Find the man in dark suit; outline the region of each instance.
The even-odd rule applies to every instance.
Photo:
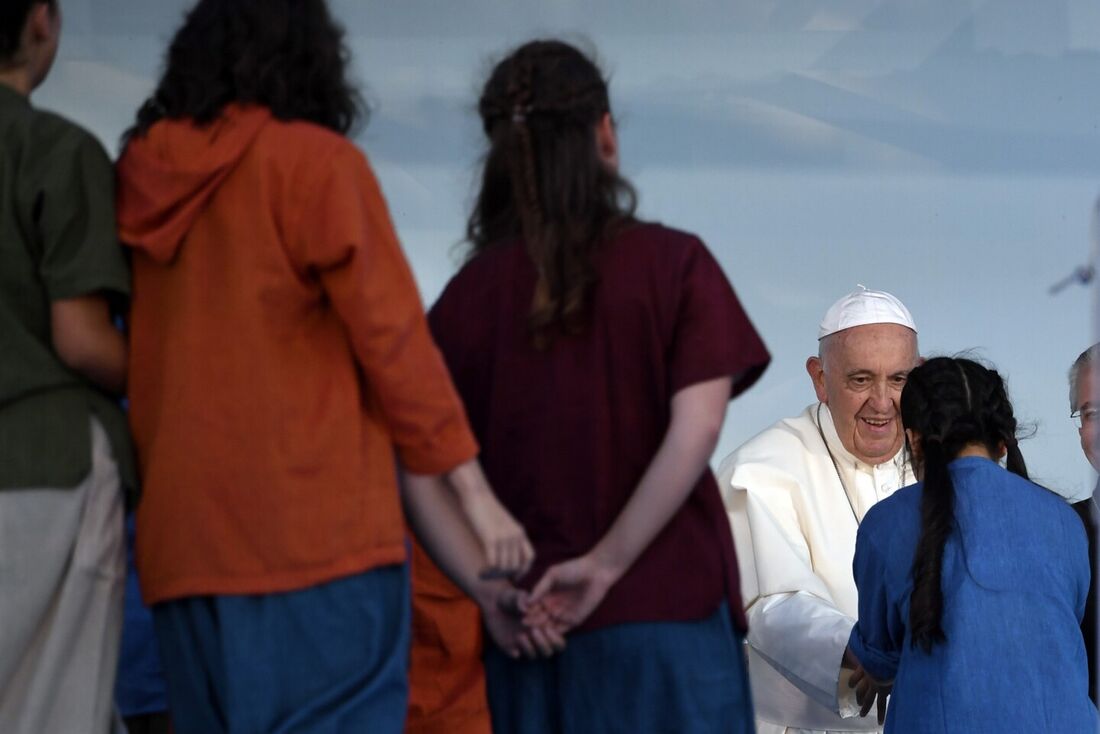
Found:
[[[1094,469],[1100,472],[1100,342],[1082,353],[1073,364],[1069,372],[1071,414],[1078,426],[1083,451]],[[1097,603],[1099,579],[1097,573],[1097,532],[1100,521],[1100,482],[1091,497],[1075,504],[1074,508],[1081,517],[1088,534],[1092,575],[1092,583],[1087,601],[1082,627],[1090,669],[1090,697],[1094,703],[1098,703],[1097,656]]]

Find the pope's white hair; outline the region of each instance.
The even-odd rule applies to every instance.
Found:
[[[1079,409],[1077,391],[1081,370],[1087,367],[1094,369],[1093,365],[1100,360],[1100,342],[1088,348],[1080,354],[1071,367],[1068,374],[1069,384],[1069,398],[1071,413]]]

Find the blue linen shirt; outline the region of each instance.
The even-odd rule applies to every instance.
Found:
[[[913,645],[907,628],[912,587],[911,568],[920,532],[921,482],[905,488],[871,508],[858,531],[853,570],[859,593],[859,619],[850,636],[850,647],[869,673],[880,680],[895,680],[886,720],[885,732],[967,732],[971,734],[1022,732],[1096,732],[1098,712],[1089,699],[1085,650],[1079,626],[1090,582],[1086,537],[1080,520],[1065,500],[983,458],[966,457],[953,461],[949,468],[955,487],[955,527],[945,546],[942,580],[944,607],[942,625],[947,640],[926,653]]]

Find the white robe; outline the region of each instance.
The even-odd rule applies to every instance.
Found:
[[[860,719],[853,692],[847,686],[848,671],[839,668],[858,609],[852,566],[858,522],[873,504],[914,480],[903,452],[875,467],[856,459],[841,445],[828,408],[816,402],[795,418],[782,420],[742,445],[721,463],[718,480],[733,529],[749,626],[748,655],[758,733],[879,731],[874,714]],[[818,414],[835,466],[815,421]]]

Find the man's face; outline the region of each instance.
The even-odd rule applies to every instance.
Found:
[[[1084,365],[1081,369],[1077,379],[1077,393],[1074,408],[1079,411],[1086,411],[1090,409],[1100,408],[1100,382],[1096,373],[1098,365],[1094,363]],[[1079,433],[1083,450],[1093,468],[1100,472],[1100,447],[1096,444],[1100,437],[1100,420],[1083,420]]]
[[[807,365],[818,399],[829,407],[837,432],[844,447],[857,458],[869,464],[875,465],[893,459],[905,441],[900,415],[900,396],[910,370],[915,367],[919,359],[915,333],[906,327],[894,324],[871,324],[848,329],[829,336],[822,344],[821,358],[811,356]]]

